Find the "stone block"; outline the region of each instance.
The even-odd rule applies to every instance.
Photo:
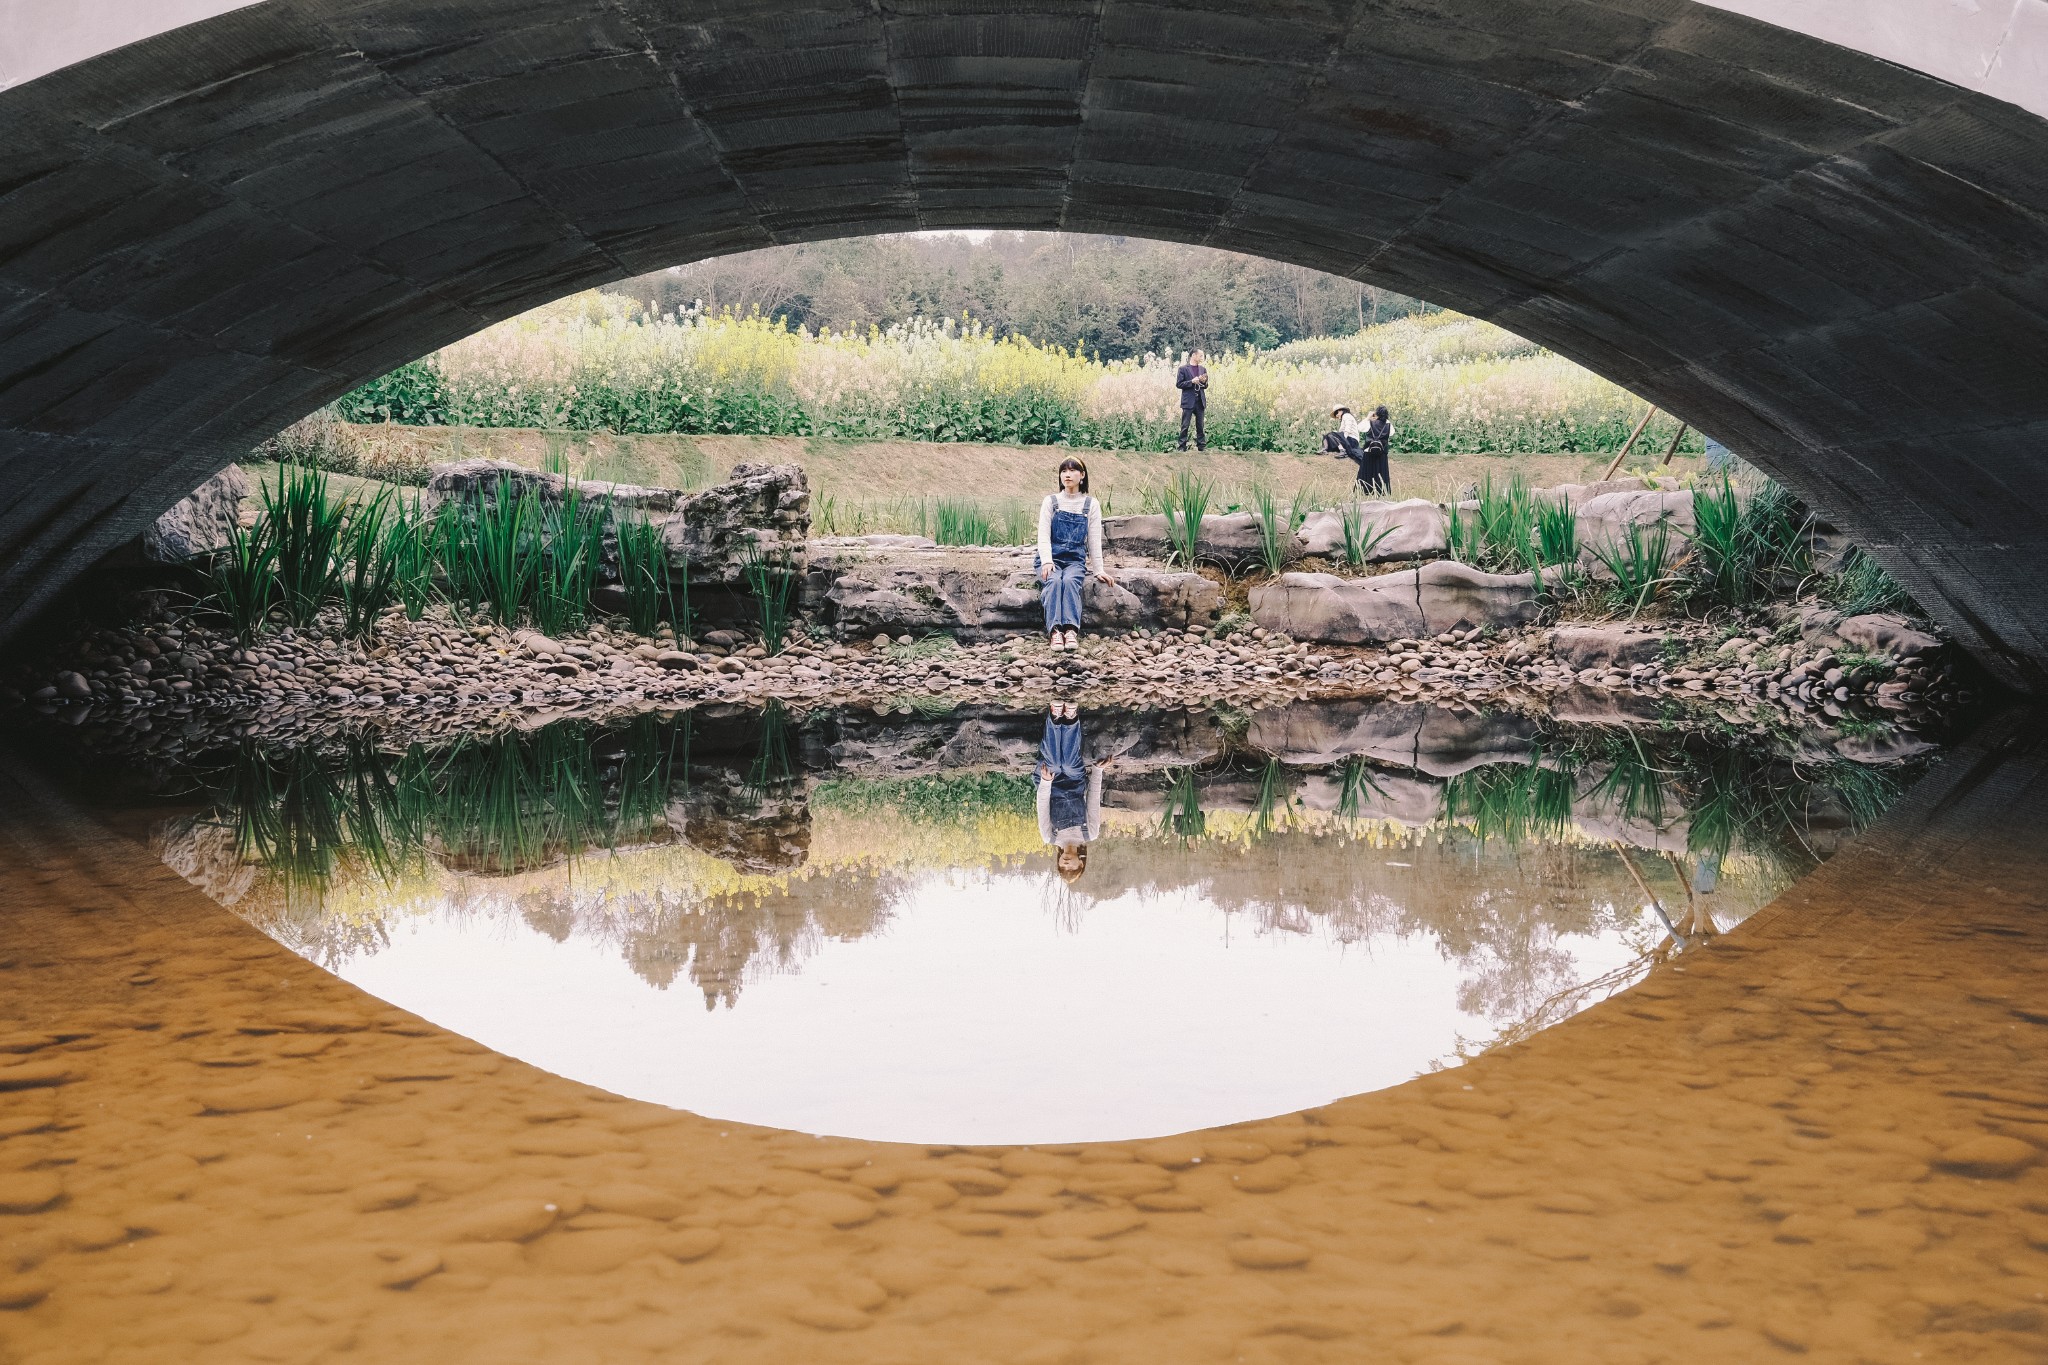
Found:
[[[1358,504],[1364,536],[1369,540],[1385,531],[1365,557],[1372,563],[1439,556],[1448,550],[1447,518],[1442,508],[1427,499],[1397,501],[1366,501]],[[1310,514],[1295,535],[1303,556],[1341,557],[1344,546],[1342,513],[1333,509]]]
[[[1487,573],[1453,561],[1436,561],[1416,569],[1366,578],[1347,578],[1328,574],[1288,573],[1250,592],[1252,615],[1258,624],[1298,639],[1337,644],[1379,643],[1480,626],[1503,628],[1528,624],[1538,614],[1533,574],[1500,575]]]
[[[886,633],[949,633],[966,642],[1043,629],[1040,582],[1033,569],[1033,551],[1016,547],[961,547],[901,548],[821,541],[813,545],[808,606],[847,639]],[[1197,626],[1213,622],[1223,609],[1221,587],[1201,575],[1137,563],[1111,561],[1115,586],[1090,577],[1083,591],[1084,630],[1105,630]]]

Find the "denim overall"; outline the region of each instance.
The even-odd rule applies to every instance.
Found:
[[[1088,513],[1094,503],[1088,497],[1081,512],[1068,512],[1055,505],[1051,520],[1050,536],[1053,559],[1053,576],[1041,584],[1046,630],[1080,627],[1082,610],[1082,588],[1085,581],[1088,544]]]
[[[1051,771],[1049,822],[1054,834],[1071,829],[1086,830],[1088,773],[1082,754],[1083,737],[1080,721],[1060,721],[1047,716],[1040,754],[1041,764]]]

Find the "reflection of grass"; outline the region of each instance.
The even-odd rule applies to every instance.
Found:
[[[900,779],[841,778],[820,782],[811,794],[812,810],[857,813],[891,811],[920,824],[973,824],[994,816],[1020,815],[1033,818],[1034,784],[1028,777],[1002,772],[971,772]]]
[[[1200,803],[1200,792],[1195,770],[1190,767],[1175,770],[1172,774],[1159,831],[1185,840],[1200,839],[1207,834],[1207,820]]]
[[[394,758],[356,740],[334,753],[244,745],[220,781],[215,805],[220,819],[234,829],[241,858],[275,869],[292,888],[320,888],[346,865],[361,865],[387,879],[418,863],[426,847],[437,845],[450,860],[498,874],[598,848],[657,839],[664,830],[672,782],[678,774],[673,730],[643,717],[621,730],[595,732],[581,725],[556,726],[531,734],[468,740],[432,753],[417,746]]]
[[[1500,839],[1511,844],[1567,838],[1573,827],[1573,800],[1576,776],[1573,770],[1541,766],[1533,762],[1488,765],[1453,777],[1445,784],[1445,819],[1469,825],[1481,839]]]

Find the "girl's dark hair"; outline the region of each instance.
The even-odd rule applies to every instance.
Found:
[[[1056,474],[1062,474],[1070,468],[1080,471],[1081,475],[1078,491],[1086,495],[1089,491],[1089,477],[1087,467],[1084,462],[1077,458],[1069,457],[1062,461],[1058,467]],[[1059,483],[1056,476],[1056,487]]]
[[[1386,406],[1380,405],[1375,408],[1373,416],[1378,420],[1387,420],[1389,415]]]

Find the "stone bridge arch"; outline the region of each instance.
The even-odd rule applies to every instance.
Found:
[[[81,0],[52,22],[11,11],[17,38],[0,111],[0,630],[14,631],[79,571],[261,437],[371,376],[513,313],[590,285],[721,252],[840,235],[948,226],[1110,231],[1214,245],[1337,272],[1480,315],[1556,349],[1727,441],[1848,528],[2007,682],[2039,690],[2048,671],[2048,77],[2048,3],[2000,0],[1966,17],[1938,0],[1174,0],[174,0]]]

